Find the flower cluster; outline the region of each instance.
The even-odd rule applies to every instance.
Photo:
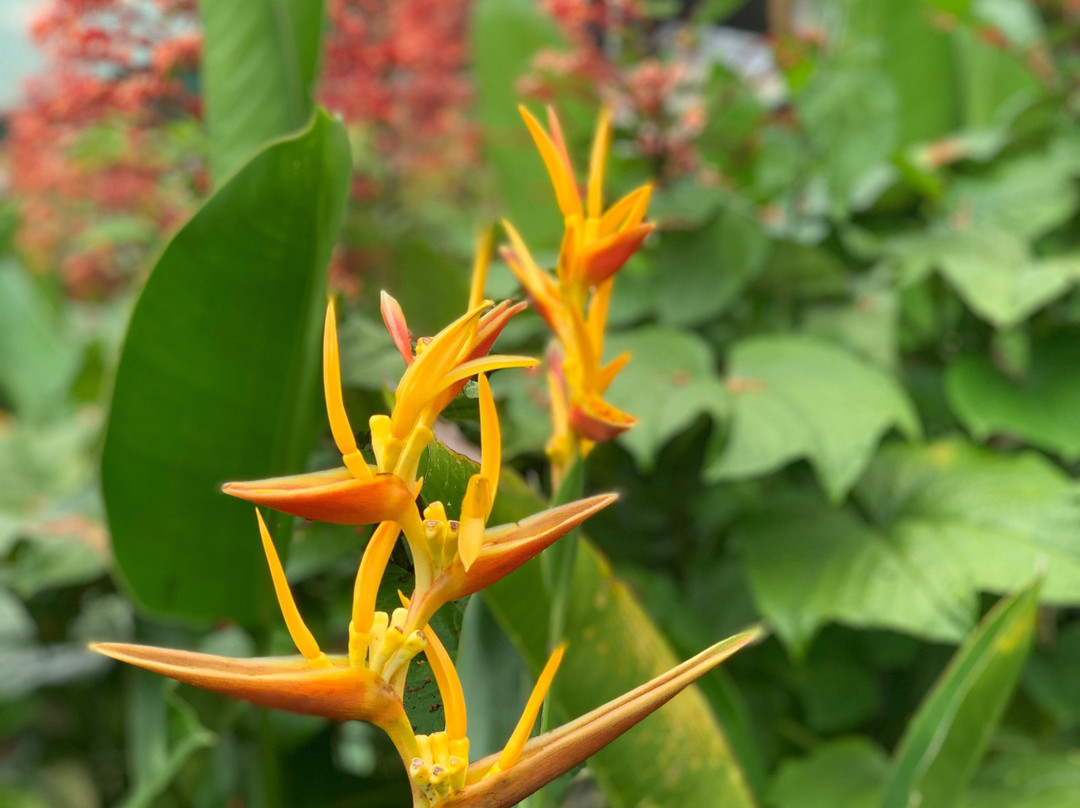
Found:
[[[535,307],[558,338],[549,355],[549,386],[551,391],[554,428],[548,451],[557,480],[575,458],[586,455],[595,442],[607,441],[634,425],[636,419],[602,399],[607,387],[630,358],[626,353],[605,364],[601,363],[608,308],[615,275],[655,226],[644,219],[651,193],[649,184],[634,190],[605,210],[602,197],[604,175],[611,130],[609,110],[602,110],[594,138],[584,198],[578,187],[559,121],[552,109],[548,109],[548,131],[524,108],[520,109],[550,175],[565,228],[554,276],[539,268],[517,230],[508,222],[503,222],[511,243],[502,253]]]
[[[212,690],[265,705],[339,719],[359,719],[377,724],[391,736],[409,770],[418,807],[437,804],[480,778],[510,769],[516,763],[563,652],[554,653],[522,718],[521,727],[498,759],[478,769],[469,767],[466,717],[461,685],[451,659],[427,623],[441,605],[481,589],[527,561],[579,523],[614,500],[614,495],[595,496],[539,513],[519,523],[491,528],[487,526],[498,482],[500,461],[498,416],[486,374],[498,369],[535,365],[536,359],[488,354],[505,323],[524,306],[480,300],[483,273],[479,271],[469,311],[433,337],[412,341],[399,305],[385,293],[382,306],[387,327],[406,363],[390,415],[374,415],[369,422],[373,459],[370,464],[359,449],[343,404],[334,306],[328,305],[323,344],[325,398],[331,431],[342,456],[343,466],[329,471],[225,485],[224,492],[306,518],[351,525],[377,524],[359,563],[345,657],[327,657],[303,621],[293,600],[277,551],[260,514],[258,524],[279,604],[301,659],[239,660],[127,645],[98,645],[103,653]],[[473,376],[478,379],[482,448],[479,472],[470,479],[458,520],[448,519],[445,504],[433,501],[421,512],[417,503],[424,482],[416,476],[421,456],[433,438],[432,428],[439,414]],[[420,653],[425,653],[445,704],[446,730],[429,736],[415,734],[401,704],[409,662]],[[394,545],[403,531],[416,571],[415,588],[402,607],[389,614],[375,610],[376,594]]]
[[[450,175],[446,167],[474,164],[477,156],[474,126],[466,112],[474,93],[468,71],[467,23],[469,4],[461,0],[332,0],[327,3],[328,27],[325,34],[324,57],[319,89],[320,100],[329,108],[341,113],[349,124],[370,133],[375,152],[392,180],[407,177],[414,183],[420,175],[436,175],[444,181],[459,183],[463,172],[459,170]]]
[[[300,657],[244,659],[118,643],[92,645],[100,653],[196,686],[261,705],[339,720],[361,720],[377,725],[390,736],[409,774],[414,808],[481,806],[507,808],[590,756],[757,635],[752,631],[718,644],[649,683],[557,729],[530,740],[529,735],[564,654],[565,644],[557,646],[541,673],[518,724],[501,753],[470,762],[466,704],[456,667],[429,623],[440,607],[484,588],[507,575],[617,498],[612,494],[596,495],[553,507],[512,524],[489,527],[501,466],[499,419],[487,374],[538,364],[534,358],[490,353],[505,324],[525,305],[483,300],[484,281],[493,243],[489,235],[479,247],[467,311],[433,337],[413,340],[400,305],[384,292],[381,307],[385,324],[406,365],[395,392],[391,412],[370,417],[370,458],[360,450],[343,401],[335,308],[327,306],[323,343],[323,382],[330,429],[343,465],[327,471],[225,484],[225,493],[296,516],[346,525],[375,525],[356,572],[345,655],[326,655],[298,612],[272,537],[257,508],[257,522],[279,606]],[[568,429],[585,429],[593,440],[633,422],[598,397],[624,359],[602,368],[597,364],[610,279],[651,228],[642,222],[650,189],[639,189],[604,213],[599,199],[608,126],[605,114],[598,133],[587,199],[578,197],[554,116],[554,140],[527,118],[552,173],[568,225],[557,282],[538,271],[512,227],[512,260],[540,311],[567,342],[562,363]],[[481,440],[479,469],[468,481],[457,520],[449,518],[445,502],[418,503],[425,481],[418,475],[421,456],[433,441],[436,419],[473,377],[477,380]],[[415,732],[403,704],[408,669],[417,655],[424,653],[444,705],[445,729],[425,735]],[[403,533],[416,571],[413,590],[392,613],[376,610],[376,597],[394,547]]]

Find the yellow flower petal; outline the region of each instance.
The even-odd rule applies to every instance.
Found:
[[[566,650],[566,642],[558,646],[549,659],[537,680],[521,717],[501,755],[485,776],[491,776],[511,768],[519,759]]]
[[[609,108],[605,106],[601,110],[592,146],[587,191],[587,215],[591,218],[598,218],[601,214],[604,171],[611,137],[610,123],[611,113]]]
[[[328,302],[325,318],[323,345],[323,370],[324,392],[328,416],[333,437],[347,468],[359,479],[370,479],[371,475],[368,465],[359,452],[353,432],[344,407],[340,373],[340,362],[334,305],[332,297]]]
[[[564,216],[582,213],[581,203],[576,184],[569,168],[568,161],[541,125],[524,106],[519,106],[519,110],[539,151],[555,190],[557,202]]]
[[[316,641],[304,622],[297,608],[274,544],[260,512],[256,509],[257,520],[277,599],[289,632],[298,650],[310,662],[323,666],[331,664],[320,650]]]

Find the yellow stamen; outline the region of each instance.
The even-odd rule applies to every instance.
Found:
[[[330,662],[320,650],[316,641],[299,614],[277,552],[260,512],[256,509],[257,519],[264,549],[271,575],[277,599],[291,637],[298,650],[309,662],[322,666],[330,666]]]
[[[523,368],[532,367],[539,364],[539,360],[533,357],[506,355],[491,355],[470,360],[459,365],[441,379],[440,384],[443,388],[448,387],[457,382],[475,375],[488,372],[492,370],[516,367]]]
[[[548,126],[548,132],[567,175],[573,178],[574,174],[573,168],[560,123],[554,108],[551,104],[545,107]]]
[[[520,234],[508,220],[503,219],[501,223],[511,242],[513,259],[509,264],[528,293],[534,297],[544,300],[557,297],[557,290],[550,276],[539,268]]]
[[[611,114],[609,108],[604,107],[601,111],[592,146],[587,191],[587,215],[591,218],[596,218],[600,216],[602,211],[602,190],[605,165],[610,142],[610,122]]]
[[[325,319],[323,346],[323,370],[324,392],[331,431],[336,445],[343,457],[344,463],[357,479],[370,479],[372,475],[367,463],[360,453],[345,410],[341,383],[339,351],[334,304],[332,297],[328,302]]]
[[[476,251],[471,282],[468,308],[471,310],[481,305],[484,299],[484,290],[488,268],[493,251],[495,238],[495,227],[487,227],[477,240]]]
[[[470,478],[461,507],[461,520],[458,532],[458,553],[465,570],[468,571],[479,554],[483,544],[483,536],[487,518],[493,504],[494,490],[491,481],[479,475],[474,475]]]
[[[631,354],[625,351],[600,369],[598,380],[598,393],[603,394],[617,375],[628,362],[631,358]]]
[[[528,739],[535,721],[565,652],[566,644],[562,643],[556,649],[543,669],[531,694],[522,716],[501,755],[486,776],[490,776],[496,772],[508,770],[517,762]]]
[[[582,212],[581,203],[576,184],[567,164],[562,158],[558,148],[540,124],[524,106],[519,106],[519,110],[539,151],[555,190],[557,202],[564,216]]]
[[[580,311],[574,308],[568,308],[568,315],[574,337],[573,342],[566,346],[572,364],[576,364],[580,384],[573,383],[571,374],[570,388],[576,393],[596,393],[595,383],[599,365],[599,356],[586,323]],[[564,369],[568,366],[564,361]]]

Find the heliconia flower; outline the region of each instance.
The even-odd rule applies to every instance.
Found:
[[[344,468],[253,481],[229,483],[222,487],[225,493],[301,517],[341,524],[370,524],[394,519],[412,536],[419,535],[420,519],[414,503],[418,492],[417,467],[422,453],[433,438],[432,427],[438,415],[472,376],[497,369],[535,365],[538,361],[530,357],[486,355],[508,318],[521,309],[506,302],[492,309],[489,301],[482,301],[433,338],[422,342],[423,348],[408,365],[397,388],[392,415],[373,415],[370,424],[375,464],[371,466],[360,451],[345,410],[340,375],[340,361],[333,301],[327,307],[323,348],[324,393],[332,436],[343,458]],[[382,303],[392,338],[402,347],[409,335],[397,303],[386,295]]]
[[[429,639],[425,649],[425,654],[441,696],[445,718],[445,731],[420,739],[425,752],[430,745],[430,753],[408,762],[414,797],[414,807],[437,805],[465,786],[468,778],[468,763],[467,713],[463,689],[454,664],[434,631],[429,628],[425,631]],[[507,770],[518,760],[566,650],[565,642],[554,651],[537,681],[515,729],[496,763],[500,770]],[[411,607],[409,599],[401,596],[404,606]],[[495,767],[484,767],[493,773]]]
[[[549,372],[554,430],[548,449],[556,479],[564,472],[574,457],[587,455],[595,442],[610,440],[637,423],[634,418],[603,399],[604,392],[629,357],[623,355],[607,365],[600,365],[613,278],[656,226],[644,220],[652,189],[648,184],[629,193],[605,211],[603,207],[603,181],[611,134],[609,110],[602,110],[593,140],[588,177],[583,195],[579,189],[558,119],[549,106],[547,131],[523,106],[520,110],[550,176],[565,227],[554,276],[538,267],[518,231],[508,222],[502,222],[510,243],[501,253],[538,313],[544,318],[558,339],[560,350],[554,378]]]
[[[547,109],[550,134],[523,105],[519,109],[540,153],[555,190],[556,198],[564,218],[566,229],[557,274],[562,283],[590,287],[598,285],[612,276],[636,250],[656,225],[643,222],[652,187],[647,185],[630,192],[605,212],[602,206],[603,181],[611,134],[609,109],[602,109],[593,141],[584,201],[578,188],[559,122],[552,108]]]
[[[452,531],[459,530],[451,520],[439,520],[440,502],[425,510],[425,525],[431,546],[445,548],[440,561],[434,561],[435,553],[429,551],[426,560],[417,564],[417,588],[411,612],[417,616],[417,622],[425,622],[444,604],[477,592],[512,572],[550,546],[558,539],[616,500],[616,494],[601,494],[554,507],[528,517],[516,523],[487,528],[482,534],[480,549],[467,569],[460,553],[460,539],[456,540],[458,551],[451,549],[455,541]]]

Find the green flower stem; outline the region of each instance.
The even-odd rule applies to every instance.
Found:
[[[551,594],[551,606],[548,625],[548,653],[552,653],[565,637],[569,598],[578,546],[580,530],[574,529],[564,536],[541,555],[543,575]],[[581,498],[584,494],[584,459],[579,455],[571,465],[553,496],[552,506],[565,504]],[[542,707],[540,721],[540,733],[547,732],[554,724],[551,707],[552,701],[550,692]],[[548,789],[542,789],[536,796],[541,807],[547,804]]]

